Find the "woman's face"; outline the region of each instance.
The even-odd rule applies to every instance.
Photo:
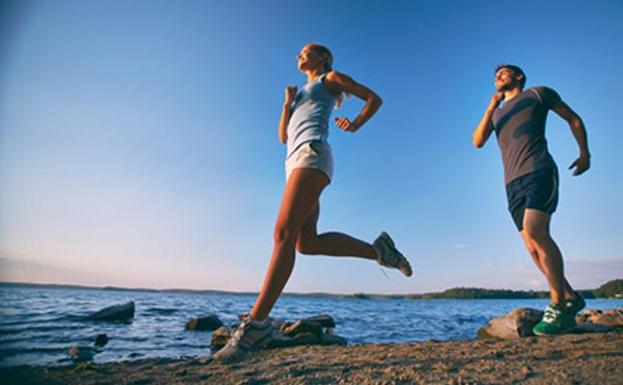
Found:
[[[313,49],[310,45],[305,45],[301,50],[297,57],[297,61],[298,69],[303,72],[310,70],[314,70],[323,65],[324,56],[319,53]]]

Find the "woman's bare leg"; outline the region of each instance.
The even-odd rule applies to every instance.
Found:
[[[296,240],[304,224],[317,205],[321,192],[329,182],[327,176],[319,170],[304,168],[297,168],[292,171],[288,179],[274,231],[274,246],[272,255],[262,288],[250,314],[251,318],[255,320],[263,320],[267,318],[290,276],[294,265]]]
[[[335,232],[330,232],[317,234],[317,223],[319,216],[319,204],[317,204],[312,214],[308,218],[301,230],[296,243],[296,248],[300,253],[310,255],[347,256],[376,260],[377,258],[376,253],[372,245],[343,233]]]

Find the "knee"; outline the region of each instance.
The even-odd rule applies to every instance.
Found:
[[[300,237],[297,241],[296,244],[296,249],[299,253],[309,255],[313,255],[318,254],[318,249],[316,241],[313,239]]]
[[[530,253],[536,252],[534,244],[541,245],[548,240],[550,236],[547,230],[541,226],[525,226],[525,230],[532,244],[527,246]]]
[[[537,260],[539,256],[537,250],[535,246],[530,244],[526,244],[526,247],[528,252],[531,256],[533,259]]]
[[[290,226],[286,225],[280,225],[278,224],[275,228],[273,236],[274,242],[276,244],[286,244],[295,242],[295,233],[294,229]]]

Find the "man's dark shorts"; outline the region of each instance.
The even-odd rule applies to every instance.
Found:
[[[558,202],[558,172],[556,168],[547,168],[537,170],[519,177],[513,180],[506,185],[506,190],[508,202],[508,208],[519,231],[523,231],[523,222],[525,210],[527,208],[540,210],[551,215],[556,210]]]

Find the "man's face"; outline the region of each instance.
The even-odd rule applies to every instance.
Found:
[[[494,84],[497,91],[502,92],[510,90],[518,86],[519,84],[519,80],[516,75],[511,69],[506,68],[502,68],[496,72],[495,76],[495,80]]]

